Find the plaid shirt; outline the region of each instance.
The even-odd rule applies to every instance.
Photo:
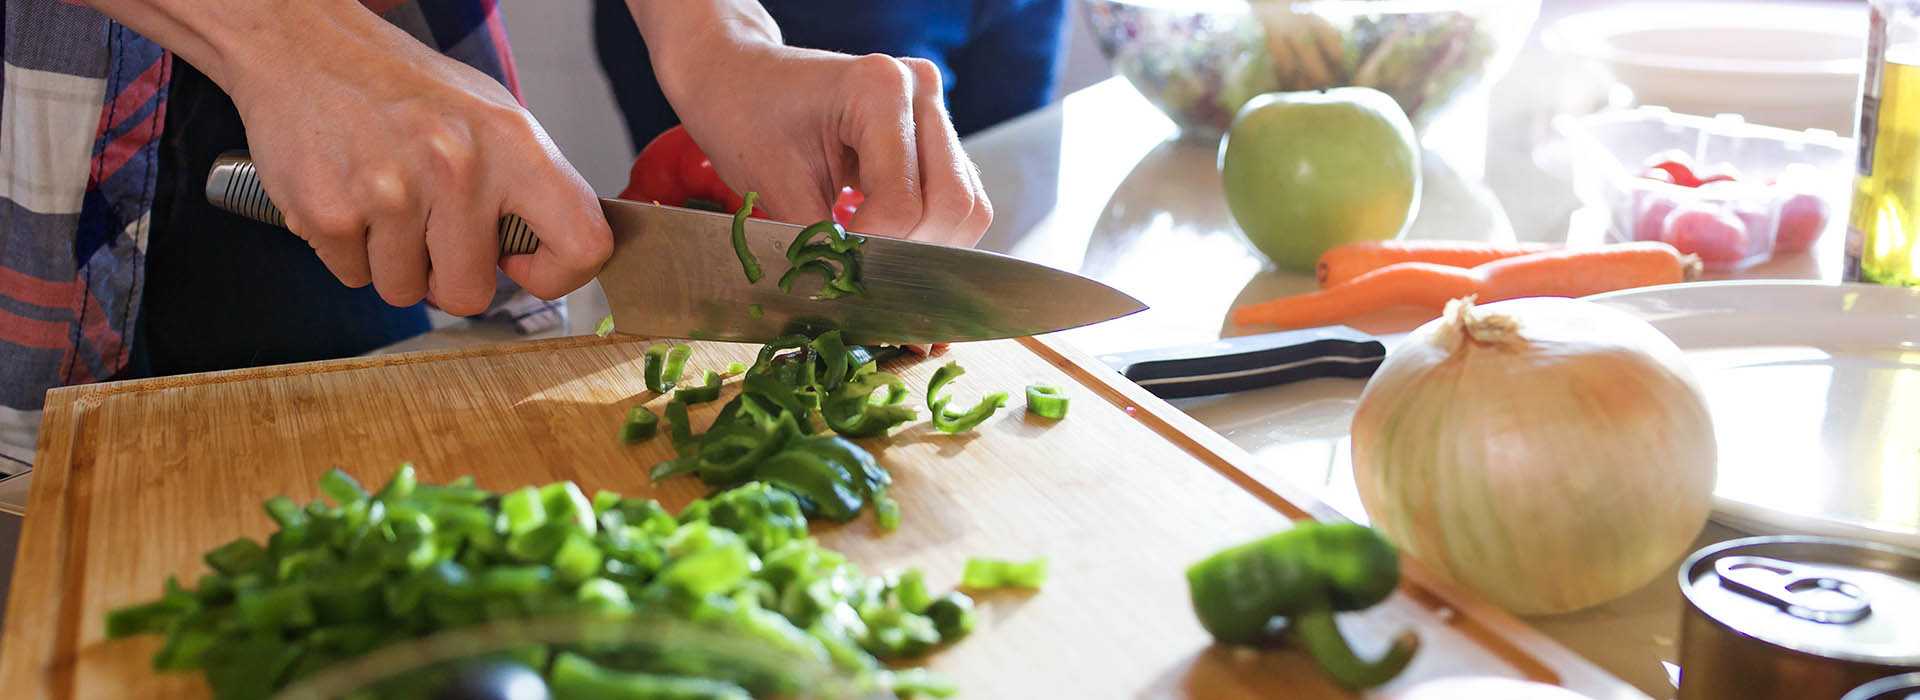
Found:
[[[109,379],[129,360],[129,341],[141,301],[143,268],[172,60],[171,53],[75,0],[4,0],[4,74],[0,76],[0,475],[20,471],[30,463],[41,406],[48,388]],[[382,15],[429,46],[492,75],[518,95],[519,88],[496,0],[370,0],[365,4],[389,7]],[[522,328],[561,317],[556,309],[525,296],[496,298]]]

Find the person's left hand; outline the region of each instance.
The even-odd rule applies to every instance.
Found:
[[[675,70],[671,63],[657,62],[661,85],[687,129],[731,190],[760,193],[760,206],[774,219],[803,224],[826,219],[843,185],[853,187],[865,196],[850,226],[854,231],[970,247],[979,240],[992,219],[992,209],[975,168],[962,148],[946,111],[940,73],[930,61],[881,55],[855,56],[775,45],[769,42],[745,42],[701,53],[698,71]]]

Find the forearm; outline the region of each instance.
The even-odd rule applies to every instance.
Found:
[[[355,0],[85,0],[86,4],[180,56],[231,93],[251,77],[271,68],[277,58],[314,47],[326,46],[342,37],[385,38],[380,25],[386,24]]]
[[[713,75],[718,64],[726,63],[727,53],[737,49],[780,45],[783,40],[777,25],[757,0],[627,0],[627,5],[647,45],[659,82],[671,98],[684,83],[698,80],[701,74]]]

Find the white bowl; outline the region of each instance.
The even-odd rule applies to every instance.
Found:
[[[1780,3],[1776,2],[1640,3],[1613,6],[1574,14],[1554,22],[1543,34],[1543,41],[1551,50],[1594,62],[1634,93],[1636,102],[1699,115],[1739,113],[1750,122],[1795,129],[1818,128],[1851,135],[1855,115],[1859,77],[1864,66],[1867,23],[1864,3]]]

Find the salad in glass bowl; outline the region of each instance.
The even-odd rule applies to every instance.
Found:
[[[1094,35],[1113,67],[1179,126],[1184,136],[1211,140],[1223,134],[1242,105],[1259,93],[1357,86],[1376,88],[1395,98],[1419,130],[1465,93],[1497,77],[1508,67],[1538,14],[1539,0],[1082,0]]]

